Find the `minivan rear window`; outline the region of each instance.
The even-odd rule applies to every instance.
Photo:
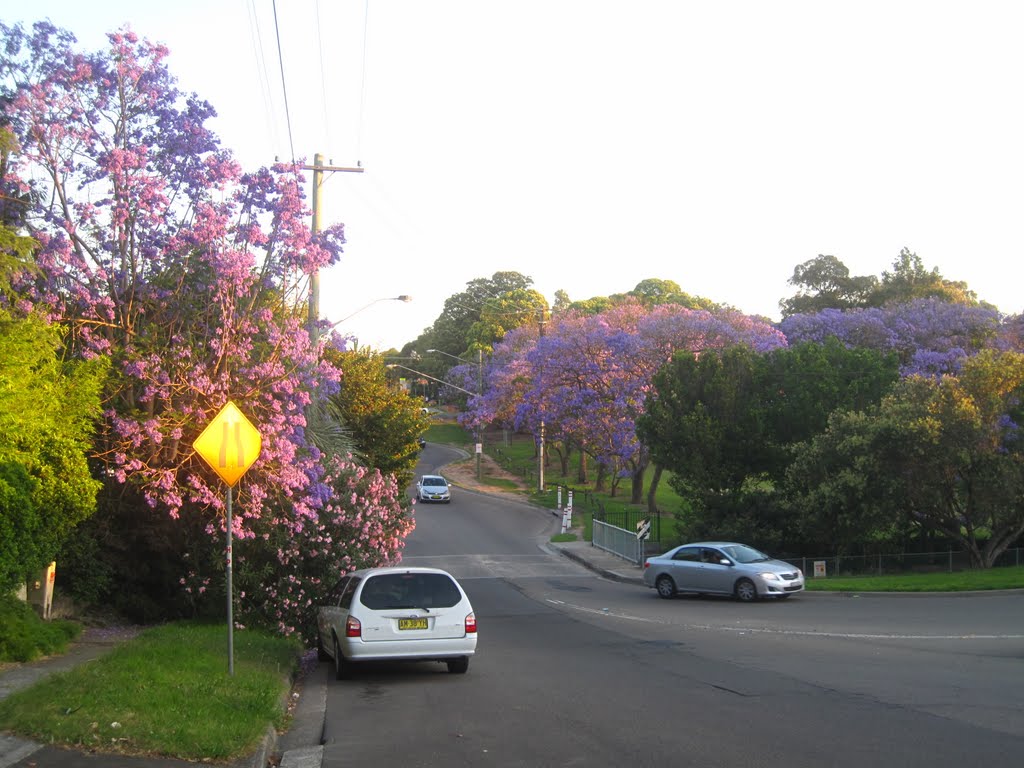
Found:
[[[429,573],[388,573],[369,577],[365,581],[358,600],[369,609],[376,610],[420,608],[428,609],[452,607],[462,599],[461,593],[451,577],[445,574]]]

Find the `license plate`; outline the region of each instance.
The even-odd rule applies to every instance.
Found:
[[[428,623],[426,618],[400,618],[398,621],[398,630],[405,630],[428,629]]]

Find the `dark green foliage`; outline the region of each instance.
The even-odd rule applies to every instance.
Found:
[[[44,655],[50,655],[64,651],[70,641],[78,637],[81,631],[81,626],[73,622],[60,620],[50,621],[43,621],[31,606],[15,597],[5,593],[0,595],[0,661],[27,662]]]
[[[780,302],[783,318],[798,314],[814,314],[826,309],[846,309],[884,306],[890,304],[907,303],[916,299],[933,298],[950,303],[978,305],[977,295],[963,282],[944,279],[937,269],[927,270],[919,256],[904,247],[893,264],[892,271],[883,271],[881,278],[873,276],[851,276],[845,264],[833,255],[821,255],[797,266],[788,283],[798,287],[798,294]]]
[[[702,353],[698,360],[689,354],[679,354],[654,377],[654,393],[647,399],[647,413],[638,420],[638,435],[649,446],[653,460],[673,473],[670,484],[691,506],[678,519],[688,538],[734,538],[775,551],[797,552],[805,544],[821,541],[821,536],[795,513],[800,510],[813,517],[815,511],[804,504],[796,510],[782,488],[795,446],[825,431],[831,413],[866,407],[880,400],[898,378],[896,357],[871,350],[849,349],[832,338],[823,344],[806,343],[760,355],[744,346]],[[871,537],[886,521],[873,519],[870,530],[852,529],[862,537]],[[889,512],[888,520],[899,517]]]

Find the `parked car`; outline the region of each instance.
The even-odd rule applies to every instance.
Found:
[[[452,575],[442,569],[419,567],[385,567],[354,571],[346,576],[332,593],[332,602],[319,608],[317,614],[317,647],[320,660],[333,660],[337,680],[350,678],[354,664],[371,661],[433,661],[446,663],[449,673],[461,674],[466,672],[477,645],[477,625],[474,611],[464,590]]]
[[[655,589],[662,598],[669,599],[680,593],[732,595],[740,601],[749,602],[764,597],[786,598],[803,590],[805,583],[802,571],[789,563],[772,558],[768,555],[744,544],[732,542],[698,542],[679,546],[661,555],[648,558],[644,565],[643,580],[646,585]]]
[[[451,500],[451,496],[449,484],[443,476],[437,475],[423,475],[417,483],[417,497],[420,502],[434,502],[449,503]]]

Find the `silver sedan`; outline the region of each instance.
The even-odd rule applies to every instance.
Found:
[[[784,561],[777,560],[749,546],[734,542],[698,542],[680,546],[645,561],[643,579],[646,585],[657,590],[660,596],[667,599],[681,593],[731,595],[740,601],[749,602],[762,597],[786,598],[804,589],[804,576],[800,569]]]

